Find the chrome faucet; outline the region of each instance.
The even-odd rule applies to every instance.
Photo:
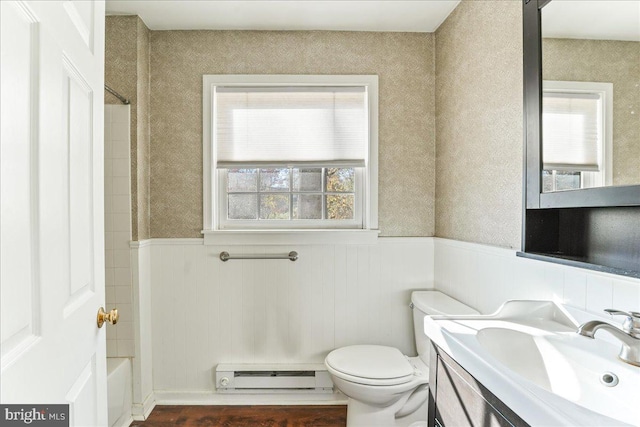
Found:
[[[605,309],[605,311],[611,315],[622,315],[626,317],[621,328],[608,323],[596,320],[587,322],[583,324],[578,328],[577,333],[583,336],[593,339],[595,334],[599,329],[603,329],[607,331],[622,342],[622,347],[619,354],[619,358],[625,362],[640,367],[640,313],[632,311],[626,312],[614,309]]]

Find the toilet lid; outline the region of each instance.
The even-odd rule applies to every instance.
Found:
[[[397,349],[392,347],[373,345],[355,345],[337,349],[329,353],[325,361],[326,365],[336,371],[336,375],[345,374],[345,379],[364,384],[381,385],[394,385],[406,383],[412,379],[414,371],[412,366],[404,355]]]

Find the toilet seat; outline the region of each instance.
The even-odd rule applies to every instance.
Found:
[[[365,385],[382,386],[390,386],[408,383],[414,378],[414,367],[404,355],[397,349],[393,347],[374,345],[354,345],[340,348],[329,353],[325,361],[326,366],[335,375],[347,381]]]

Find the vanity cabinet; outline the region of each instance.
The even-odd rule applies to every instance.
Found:
[[[428,427],[512,427],[529,426],[527,424],[440,348],[432,344],[430,366]]]

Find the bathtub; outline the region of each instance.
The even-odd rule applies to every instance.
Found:
[[[131,413],[132,399],[132,373],[131,362],[129,358],[107,358],[108,423],[109,427],[114,427],[129,426],[132,421]]]

